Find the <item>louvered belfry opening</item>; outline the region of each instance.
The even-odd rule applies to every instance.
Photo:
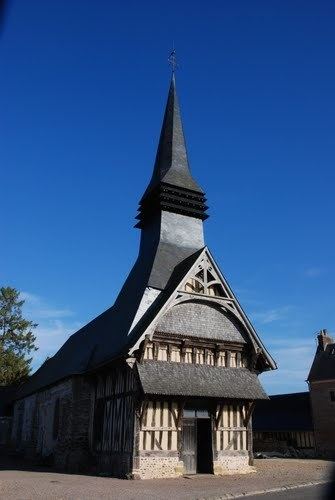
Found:
[[[145,227],[146,222],[150,221],[155,214],[162,210],[201,219],[203,221],[208,218],[206,211],[208,207],[205,203],[206,199],[204,195],[193,191],[169,185],[161,181],[158,186],[157,186],[142,199],[138,210],[139,212],[136,217],[139,221],[135,227],[140,228]]]

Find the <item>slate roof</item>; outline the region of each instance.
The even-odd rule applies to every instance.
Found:
[[[170,270],[162,269],[161,281],[166,287],[134,328],[130,336],[128,333],[133,319],[136,313],[148,281],[148,274],[151,270],[150,266],[138,260],[128,277],[113,307],[108,309],[71,336],[63,345],[56,354],[42,365],[17,392],[17,398],[21,398],[67,377],[84,373],[100,366],[127,352],[130,347],[135,343],[166,302],[177,285],[192,266],[202,251],[201,249],[188,256],[178,263],[172,261],[175,267]]]
[[[264,399],[268,399],[258,379],[257,375],[244,368],[228,368],[198,364],[178,363],[158,361],[145,361],[137,366],[139,377],[144,393],[150,395],[179,396],[187,396],[253,400]]]
[[[313,431],[313,423],[311,410],[309,392],[303,392],[301,393],[283,394],[270,396],[268,401],[261,401],[257,403],[253,415],[253,429],[256,431]]]
[[[327,380],[331,379],[335,380],[335,343],[327,345],[324,351],[319,349],[317,351],[312,364],[309,375],[307,380],[310,382],[321,380]]]

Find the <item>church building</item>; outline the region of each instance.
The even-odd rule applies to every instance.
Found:
[[[141,234],[138,257],[113,306],[71,336],[54,356],[45,362],[17,392],[12,431],[12,445],[28,457],[45,459],[59,468],[72,471],[102,471],[113,476],[133,478],[177,477],[184,474],[207,473],[218,474],[250,472],[252,463],[252,413],[257,401],[267,397],[258,379],[259,373],[276,368],[276,364],[265,348],[205,243],[203,225],[208,216],[205,194],[190,171],[175,83],[173,73],[152,177],[140,201],[136,225]]]

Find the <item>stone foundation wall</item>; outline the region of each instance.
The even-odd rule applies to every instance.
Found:
[[[249,461],[250,461],[248,452],[244,452],[218,452],[217,459],[213,463],[213,471],[215,475],[239,474],[243,474],[247,473],[254,472],[254,468],[249,465]]]
[[[133,475],[134,479],[142,479],[165,478],[175,478],[183,475],[184,471],[184,466],[182,461],[180,461],[178,456],[154,456],[153,454],[150,456],[140,456],[138,459],[138,468],[133,470]]]
[[[180,477],[185,473],[183,461],[180,461],[178,456],[161,456],[152,454],[150,455],[138,457],[137,468],[133,470],[133,475],[134,479],[172,478]],[[213,463],[213,471],[215,475],[244,474],[254,472],[255,469],[249,465],[249,454],[241,452],[219,453],[217,458]]]

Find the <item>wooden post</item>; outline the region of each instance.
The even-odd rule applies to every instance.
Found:
[[[141,407],[143,408],[143,403],[145,402],[137,401],[136,406],[134,422],[134,432],[133,465],[133,470],[139,469],[140,465],[140,455],[139,451],[140,443],[140,439],[141,421],[143,417],[143,409],[141,412]]]
[[[183,411],[185,404],[186,400],[182,400],[178,402],[178,415],[176,420],[177,436],[177,448],[180,458],[180,454],[182,450],[182,434],[181,436],[182,430],[182,423]]]
[[[253,465],[254,461],[253,452],[253,446],[252,425],[252,414],[254,410],[255,406],[255,402],[250,402],[247,408],[245,420],[245,424],[247,428],[247,446],[249,454],[249,465]]]

